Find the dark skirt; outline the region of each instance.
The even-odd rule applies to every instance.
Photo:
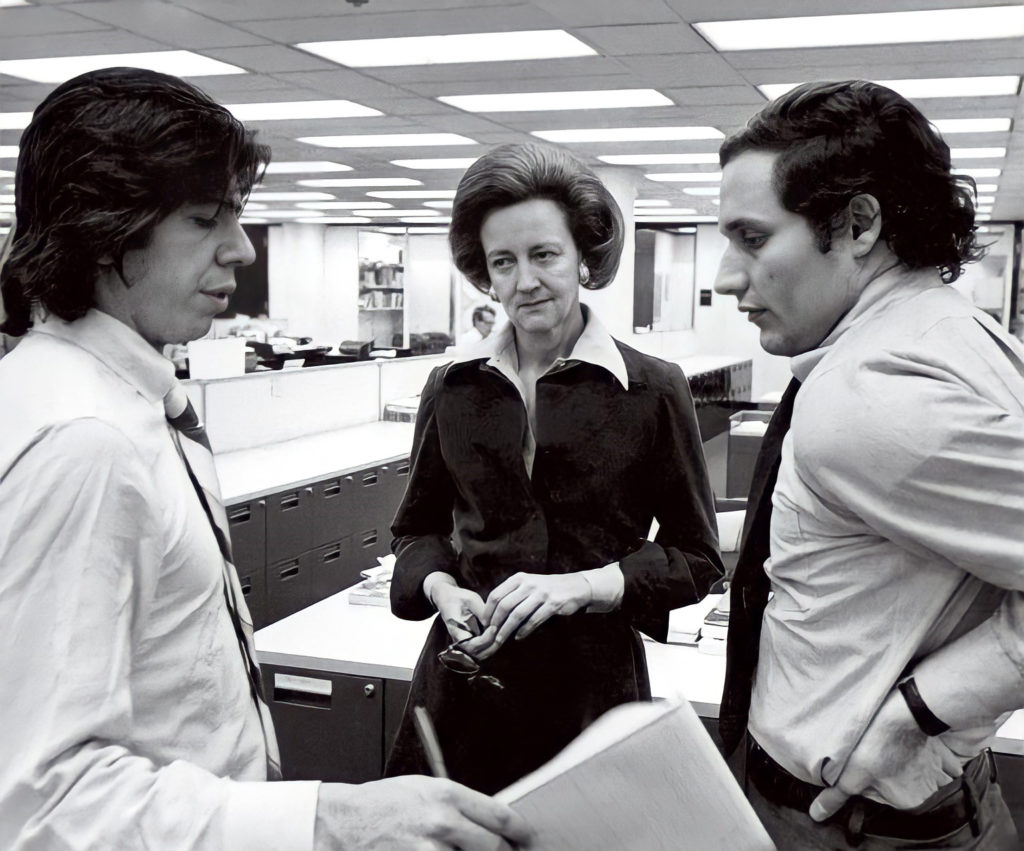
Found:
[[[548,761],[599,716],[612,707],[628,701],[650,699],[650,688],[642,642],[631,626],[617,614],[582,614],[552,618],[527,639],[509,641],[495,656],[483,663],[481,673],[500,679],[501,689],[482,676],[474,678],[450,671],[436,657],[451,642],[446,628],[436,617],[415,668],[406,709],[385,768],[386,776],[431,773],[412,721],[412,708],[423,705],[434,723],[450,778],[484,793],[493,794]]]

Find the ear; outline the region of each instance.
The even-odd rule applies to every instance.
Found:
[[[874,247],[880,236],[882,221],[880,204],[874,196],[863,192],[851,199],[848,205],[850,234],[854,256],[859,258],[867,255]]]

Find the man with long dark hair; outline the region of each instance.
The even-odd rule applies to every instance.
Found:
[[[56,88],[37,109],[22,137],[16,180],[17,225],[11,253],[0,274],[6,317],[2,330],[23,340],[0,364],[0,637],[8,689],[0,705],[4,757],[0,762],[0,847],[7,849],[260,849],[495,848],[501,833],[514,842],[525,837],[519,818],[506,807],[449,781],[416,776],[367,784],[271,783],[281,776],[273,725],[262,698],[249,617],[233,565],[207,437],[161,348],[203,336],[234,290],[234,269],[254,261],[254,251],[237,218],[270,153],[231,114],[193,86],[174,77],[131,68],[111,68],[82,75]]]

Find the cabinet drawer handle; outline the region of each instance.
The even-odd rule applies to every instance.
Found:
[[[323,554],[322,561],[324,563],[328,563],[339,559],[341,554],[340,546],[331,549]]]
[[[298,492],[294,492],[281,498],[280,503],[280,508],[285,511],[298,507],[300,500]]]
[[[378,480],[378,475],[377,471],[373,471],[363,475],[361,480],[363,486],[371,486],[377,484]]]
[[[251,505],[247,504],[240,506],[230,509],[229,518],[229,524],[239,524],[248,522],[252,516]]]
[[[240,580],[240,585],[243,595],[246,596],[250,594],[252,590],[252,583],[250,577],[245,577]]]
[[[293,563],[280,571],[279,575],[282,580],[286,580],[294,577],[299,574],[300,568],[298,563]]]
[[[323,493],[325,498],[330,498],[339,495],[341,491],[341,484],[339,480],[335,480],[325,485]]]
[[[402,462],[397,466],[396,471],[397,476],[405,476],[409,474],[410,470],[410,462]]]
[[[361,536],[361,546],[366,547],[371,546],[377,543],[379,535],[376,529],[363,532]]]

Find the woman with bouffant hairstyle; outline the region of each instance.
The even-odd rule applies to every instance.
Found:
[[[436,616],[414,674],[408,706],[388,762],[388,774],[425,773],[428,767],[412,723],[412,708],[423,704],[433,718],[451,777],[481,791],[495,792],[549,759],[603,712],[623,702],[651,698],[641,633],[665,641],[669,610],[700,600],[721,571],[712,499],[689,388],[680,368],[636,351],[612,338],[580,298],[580,289],[611,285],[623,245],[623,220],[613,197],[593,172],[565,150],[533,143],[501,146],[482,157],[464,174],[453,203],[450,244],[455,264],[472,283],[501,303],[509,319],[505,326],[430,375],[423,390],[416,426],[409,486],[392,528],[397,559],[391,595],[392,610],[406,620]],[[660,526],[655,540],[646,540],[655,518]]]

